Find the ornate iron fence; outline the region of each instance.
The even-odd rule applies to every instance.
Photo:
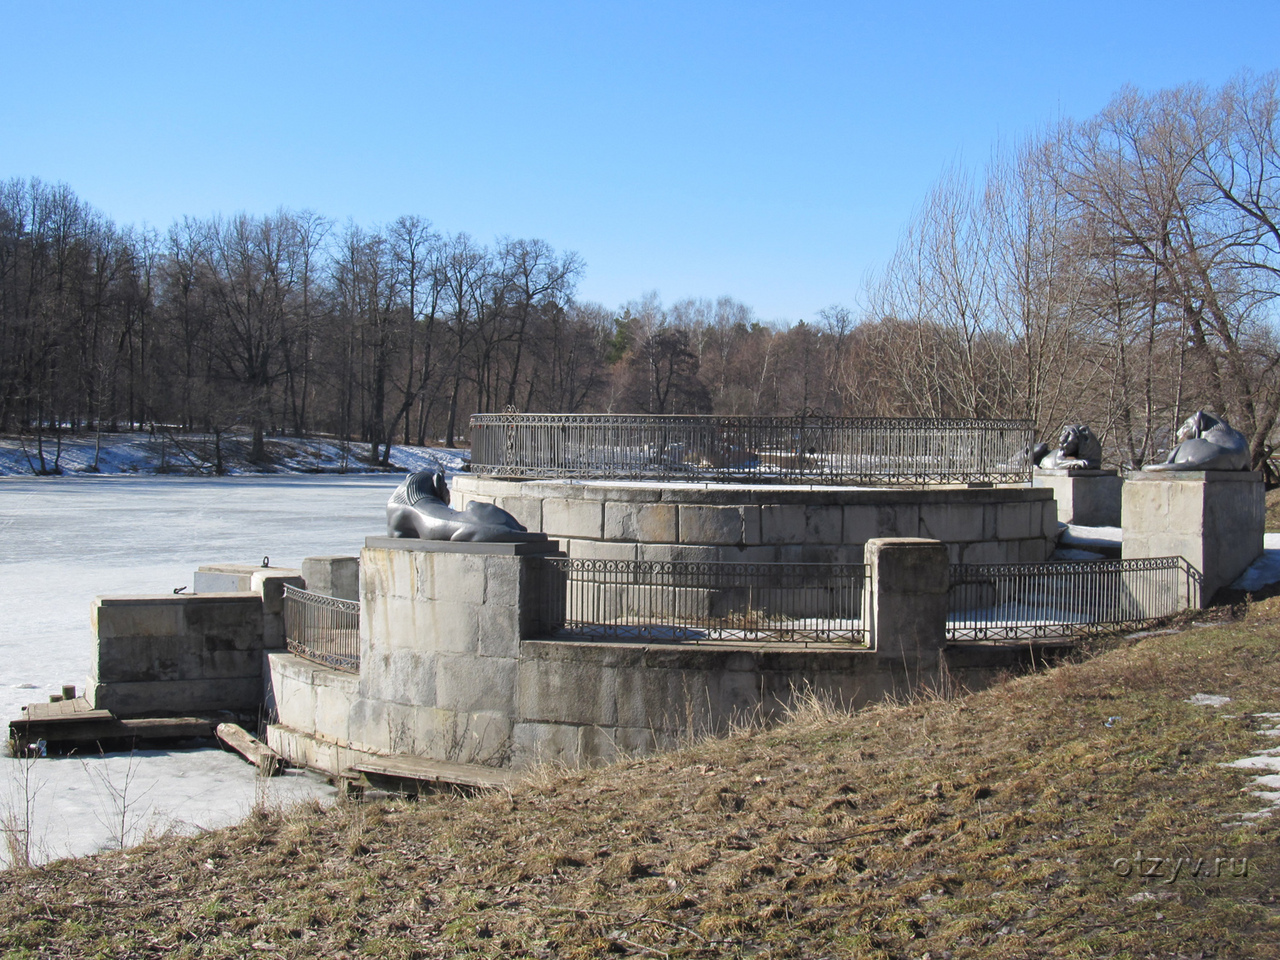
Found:
[[[780,641],[808,644],[864,645],[867,641],[861,615],[867,570],[863,564],[761,563],[602,560],[573,558],[549,558],[540,620],[551,635],[653,642],[757,642]]]
[[[951,566],[947,634],[948,641],[993,640],[1021,640],[1067,638],[1145,624],[1200,605],[1201,574],[1182,557],[1029,564],[963,564]]]
[[[313,593],[285,584],[283,611],[287,649],[298,656],[345,672],[358,673],[360,664],[359,619],[360,613],[360,602]]]
[[[657,416],[527,414],[478,414],[471,416],[471,471],[496,477],[697,480],[846,484],[988,483],[1030,481],[1031,469],[1026,453],[1033,442],[1033,423],[1023,420]]]

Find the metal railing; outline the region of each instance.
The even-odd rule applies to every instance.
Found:
[[[645,561],[546,558],[548,578],[541,592],[545,606],[539,619],[551,636],[680,643],[782,641],[807,644],[866,645],[866,633],[861,619],[867,568],[862,564]]]
[[[951,566],[947,641],[998,640],[1006,641],[1069,638],[1142,625],[1200,605],[1201,574],[1182,557],[1028,564],[960,564]]]
[[[1032,476],[1026,452],[1034,441],[1032,421],[1020,420],[669,416],[526,414],[478,414],[471,416],[471,471],[493,477],[700,480],[842,484],[906,484],[1027,482]]]
[[[359,619],[361,603],[310,592],[285,584],[283,610],[287,650],[300,657],[345,672],[358,673],[360,665]]]

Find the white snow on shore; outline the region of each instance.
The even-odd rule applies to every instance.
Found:
[[[91,433],[63,436],[60,448],[56,440],[47,436],[43,440],[43,461],[34,438],[0,437],[0,476],[33,476],[56,465],[62,476],[174,474],[183,475],[211,475],[213,471],[207,458],[212,446],[211,436],[152,434],[145,432],[105,434],[100,439]],[[227,456],[225,471],[228,476],[291,473],[328,473],[357,474],[387,472],[370,468],[358,458],[369,453],[368,445],[321,439],[273,438],[266,440],[273,465],[267,470],[251,469],[231,453],[243,445],[243,441],[224,440]],[[393,445],[389,461],[396,471],[410,472],[438,468],[452,475],[465,467],[468,455],[465,450]]]

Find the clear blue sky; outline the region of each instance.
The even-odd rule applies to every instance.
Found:
[[[371,227],[412,212],[488,243],[499,236],[536,237],[581,254],[588,265],[578,294],[611,307],[655,289],[665,301],[730,294],[752,306],[763,319],[808,319],[828,303],[854,304],[867,273],[883,265],[916,205],[949,163],[983,164],[997,141],[1014,141],[1059,117],[1090,117],[1127,83],[1149,91],[1193,81],[1217,87],[1245,68],[1261,73],[1279,67],[1280,3],[1276,0],[1025,2],[658,2],[522,3],[346,2],[0,2],[0,175],[62,181],[118,223],[165,227],[183,215],[308,209]]]

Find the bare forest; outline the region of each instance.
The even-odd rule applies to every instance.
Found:
[[[1178,423],[1199,407],[1221,413],[1250,438],[1256,466],[1270,456],[1280,404],[1280,162],[1277,75],[1243,77],[1219,91],[1191,86],[1150,94],[1124,90],[1096,117],[1059,124],[1013,146],[999,146],[984,170],[948,170],[922,201],[892,256],[855,305],[833,305],[806,322],[764,323],[733,297],[664,304],[653,294],[612,310],[575,297],[585,263],[541,240],[501,238],[488,245],[409,215],[382,226],[341,225],[311,211],[183,219],[163,231],[118,226],[63,185],[16,178],[0,184],[0,431],[47,443],[60,434],[149,428],[251,436],[258,453],[269,434],[341,436],[365,444],[368,459],[386,461],[390,444],[465,443],[470,413],[500,411],[1031,418],[1046,439],[1067,422],[1088,422],[1103,439],[1110,463],[1134,467],[1161,457]]]

